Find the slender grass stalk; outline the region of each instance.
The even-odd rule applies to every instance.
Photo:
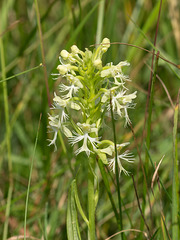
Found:
[[[151,89],[149,103],[148,113],[147,128],[146,144],[148,151],[150,147],[151,130],[151,121],[153,105],[154,97],[154,85],[155,83],[157,70],[159,57],[158,56],[157,54],[156,56],[156,60],[154,73],[152,82],[151,87]],[[149,158],[147,150],[146,152],[145,163],[146,169],[146,173],[148,173],[149,162]]]
[[[27,73],[33,70],[40,69],[38,68],[42,67],[42,63],[39,64],[39,65],[33,68],[27,70],[14,75],[10,77],[6,78],[2,80],[0,80],[0,83],[6,81],[7,81],[14,78]]]
[[[63,139],[62,135],[60,131],[58,131],[58,134],[61,145],[63,150],[64,154],[67,154],[67,150]]]
[[[51,106],[50,94],[49,91],[48,80],[47,71],[45,57],[45,53],[44,49],[43,38],[41,26],[41,22],[40,15],[39,11],[38,2],[37,0],[34,0],[35,4],[36,13],[38,26],[39,36],[40,42],[41,52],[43,65],[44,75],[46,88],[47,94],[47,96],[49,107]]]
[[[179,97],[180,91],[179,91],[177,103],[175,108],[174,117],[173,139],[173,172],[172,177],[173,175],[172,184],[172,239],[175,240],[180,238],[180,225],[179,227],[180,220],[178,214],[179,216],[179,186],[178,167],[178,148],[177,131],[178,119],[179,101]]]
[[[109,181],[107,177],[107,173],[105,172],[104,165],[100,159],[99,158],[98,163],[101,173],[106,189],[107,193],[108,193],[109,199],[111,203],[116,219],[118,226],[118,227],[121,231],[121,227],[119,221],[119,217],[118,212],[116,208],[112,194],[110,190],[110,188]]]
[[[98,7],[98,3],[94,4],[94,6],[87,14],[82,20],[76,28],[75,31],[74,31],[66,45],[67,50],[75,41],[75,40],[78,36],[78,35],[82,29],[83,27],[86,23],[90,17],[96,9]]]
[[[114,139],[115,155],[115,171],[117,186],[118,197],[119,211],[119,217],[118,226],[120,223],[121,229],[122,231],[123,229],[122,212],[122,210],[121,195],[120,190],[119,175],[118,166],[117,155],[116,138],[116,134],[115,125],[114,116],[113,114],[111,96],[110,97],[110,105],[111,113],[112,123]],[[121,234],[122,240],[124,239],[124,233],[122,232]]]
[[[96,35],[96,44],[99,44],[101,42],[102,36],[103,24],[104,12],[105,0],[99,0],[99,4],[98,15],[97,30]]]
[[[44,221],[44,236],[45,240],[48,240],[47,230],[48,224],[48,204],[47,202],[45,208]]]
[[[95,240],[95,207],[96,209],[95,202],[95,198],[94,183],[95,185],[94,178],[94,172],[93,172],[95,168],[95,162],[96,164],[95,158],[91,157],[89,158],[88,175],[88,207],[89,223],[88,236],[88,240]]]
[[[157,68],[158,68],[159,52],[158,53],[156,56],[155,68],[153,76],[150,90],[150,94],[148,102],[149,104],[148,111],[147,128],[146,144],[148,151],[150,148],[151,130],[152,111],[153,107],[154,95],[154,86],[156,78]],[[143,189],[143,193],[144,197],[143,198],[142,211],[144,215],[145,207],[145,201],[146,195],[147,193],[150,209],[150,213],[152,213],[150,200],[149,195],[149,193],[146,185],[144,184]],[[146,150],[145,163],[145,170],[146,176],[148,176],[149,168],[149,156],[147,151]],[[144,221],[141,221],[141,230],[144,229]],[[152,216],[151,214],[151,218],[152,220]]]
[[[38,127],[36,138],[33,152],[31,164],[30,169],[28,184],[26,199],[25,208],[24,226],[24,240],[26,240],[26,232],[27,216],[28,204],[30,189],[32,174],[33,167],[35,155],[35,151],[36,151],[37,144],[39,133],[41,119],[42,113],[40,116]]]
[[[8,227],[8,222],[10,213],[11,203],[13,188],[13,179],[12,168],[11,149],[10,132],[9,113],[8,98],[8,94],[7,85],[6,81],[3,81],[3,88],[4,106],[5,118],[6,130],[6,134],[7,156],[8,161],[9,179],[9,185],[7,201],[5,216],[5,220],[3,232],[3,240],[7,239]],[[3,40],[1,36],[0,38],[1,61],[2,75],[2,79],[5,80],[6,78],[5,62],[4,47]],[[1,25],[0,27],[0,33],[1,31]]]

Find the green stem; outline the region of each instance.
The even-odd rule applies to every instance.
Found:
[[[97,31],[96,36],[96,44],[99,44],[101,42],[102,34],[103,26],[104,12],[105,0],[100,0],[99,2],[98,17]]]
[[[89,221],[88,238],[88,240],[95,240],[95,208],[95,199],[94,182],[94,174],[93,172],[95,168],[95,158],[90,157],[89,159],[88,174],[88,203]]]
[[[7,238],[8,230],[8,223],[10,212],[12,196],[13,188],[13,176],[12,172],[13,172],[12,164],[11,151],[10,132],[9,113],[8,98],[8,94],[7,85],[6,81],[3,81],[3,88],[4,106],[5,116],[6,132],[6,136],[7,154],[8,163],[9,179],[9,185],[7,201],[6,209],[5,214],[5,220],[4,224],[3,235],[2,239],[4,240]],[[5,60],[4,49],[3,40],[1,36],[0,39],[0,46],[1,60],[2,76],[2,80],[4,80],[6,79]],[[0,33],[1,31],[1,24],[0,26]]]
[[[178,167],[178,140],[177,136],[178,124],[178,114],[179,106],[178,108],[179,100],[179,94],[178,96],[178,100],[175,108],[174,117],[173,137],[173,166],[172,191],[172,238],[173,240],[178,239],[179,239],[180,235],[179,219],[178,215],[179,215],[179,186]]]
[[[101,173],[104,183],[107,193],[113,209],[115,215],[119,230],[121,230],[121,226],[119,220],[119,215],[117,210],[115,204],[112,193],[111,194],[110,186],[106,171],[105,172],[104,165],[100,159],[99,158],[98,163]]]
[[[39,121],[37,134],[36,136],[35,145],[34,147],[32,159],[30,169],[28,184],[26,199],[25,206],[25,211],[24,226],[24,240],[26,240],[26,229],[27,221],[28,205],[29,198],[30,188],[32,176],[33,167],[34,163],[35,153],[37,145],[38,138],[39,134],[40,124],[42,115],[41,113]]]
[[[49,91],[48,78],[46,64],[45,57],[45,53],[43,40],[43,36],[41,26],[41,20],[39,10],[38,1],[36,0],[34,0],[35,6],[36,11],[37,21],[39,36],[41,51],[43,65],[44,75],[45,83],[47,94],[47,96],[49,107],[51,106],[50,94]]]

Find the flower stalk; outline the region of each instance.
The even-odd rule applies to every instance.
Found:
[[[96,208],[95,203],[95,191],[94,186],[95,180],[94,176],[95,164],[95,158],[91,157],[89,159],[88,176],[88,207],[89,223],[88,236],[88,240],[95,240],[95,212]]]

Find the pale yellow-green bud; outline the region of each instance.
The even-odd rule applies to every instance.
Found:
[[[69,54],[68,51],[64,50],[62,50],[60,54],[61,57],[65,60],[67,60],[69,58]]]
[[[96,59],[93,63],[94,67],[98,69],[101,69],[102,67],[102,63],[101,59]]]
[[[80,50],[79,49],[76,45],[73,45],[71,48],[72,53],[74,54],[78,54]]]
[[[64,75],[68,72],[68,68],[66,66],[62,65],[58,65],[57,70],[59,71],[60,75]]]
[[[102,52],[106,52],[110,46],[110,40],[108,38],[104,38],[101,44],[103,45],[102,47]],[[104,44],[104,45],[103,44]]]

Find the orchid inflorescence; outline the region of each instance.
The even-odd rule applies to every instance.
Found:
[[[103,119],[107,116],[106,112],[110,112],[111,108],[114,114],[125,118],[125,125],[130,124],[131,123],[128,115],[128,109],[134,107],[133,99],[136,99],[136,92],[127,95],[128,89],[124,86],[129,79],[129,77],[123,74],[122,69],[125,66],[129,66],[128,61],[123,61],[116,65],[109,63],[103,67],[102,60],[103,54],[107,51],[110,46],[110,41],[105,37],[102,42],[93,52],[86,48],[84,52],[80,50],[74,44],[71,48],[71,53],[65,50],[61,51],[59,59],[60,63],[57,68],[60,73],[52,75],[59,77],[60,76],[66,79],[67,84],[61,83],[59,87],[60,97],[54,93],[52,110],[53,108],[54,115],[49,115],[49,126],[54,134],[54,138],[51,140],[49,145],[54,145],[56,150],[56,144],[57,134],[59,130],[68,138],[70,144],[74,145],[82,141],[81,147],[76,150],[75,155],[85,151],[88,157],[92,154],[97,154],[104,164],[108,164],[115,173],[115,150],[114,143],[109,140],[102,140],[98,134],[100,129],[102,128]],[[125,174],[129,173],[122,167],[122,161],[132,162],[134,159],[132,154],[128,150],[123,153],[120,152],[122,148],[130,143],[123,143],[121,144],[117,144],[117,158],[120,174],[122,170]],[[74,111],[78,112],[78,121],[73,118]]]

